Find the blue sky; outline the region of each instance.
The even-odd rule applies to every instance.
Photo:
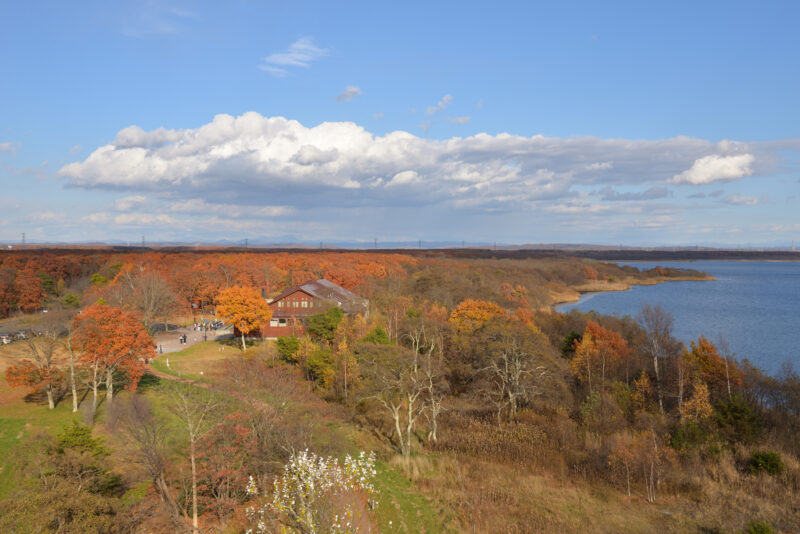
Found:
[[[800,237],[800,131],[800,31],[800,5],[795,2],[603,2],[401,2],[56,2],[24,3],[0,1],[0,211],[0,241],[17,242],[22,232],[35,241],[148,240],[208,241],[221,239],[262,241],[407,240],[519,243],[546,242],[653,244],[787,244]]]

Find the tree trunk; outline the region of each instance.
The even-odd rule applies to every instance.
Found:
[[[406,449],[406,445],[400,423],[400,416],[399,407],[396,409],[392,409],[392,414],[395,424],[397,434],[398,438],[398,442],[400,446],[401,454],[405,457],[409,456],[410,451]]]
[[[246,348],[245,337],[243,330],[241,333],[241,338],[242,342],[243,352],[246,352]]]
[[[68,347],[69,354],[70,378],[70,383],[71,387],[73,408],[72,411],[77,412],[79,407],[78,404],[77,390],[76,386],[75,377],[74,356],[71,344],[69,344]]]
[[[48,402],[49,409],[52,410],[55,408],[54,399],[53,395],[52,382],[47,385],[46,391]]]
[[[109,405],[113,400],[113,370],[108,369],[106,373],[106,379],[107,395],[106,395]]]
[[[195,453],[195,440],[191,438],[190,445],[190,456],[192,476],[192,526],[194,532],[199,532],[199,528],[197,506],[197,487]]]
[[[664,414],[663,400],[659,370],[658,363],[658,357],[656,354],[654,357],[654,367],[656,382],[656,388],[659,405],[660,413]]]

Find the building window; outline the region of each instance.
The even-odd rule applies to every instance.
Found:
[[[284,318],[280,318],[282,319],[278,319],[278,326],[280,326],[285,327],[287,324],[287,320]]]
[[[306,308],[308,307],[308,302],[304,300],[303,302],[302,300],[301,307]]]
[[[278,319],[271,319],[270,322],[270,326],[273,327],[278,326]]]
[[[293,303],[293,307],[295,307],[295,308],[299,306],[299,305],[298,301],[294,301]]]
[[[281,300],[282,301],[278,301],[278,307],[282,307],[281,308],[284,306],[284,302]]]

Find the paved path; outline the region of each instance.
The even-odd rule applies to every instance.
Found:
[[[196,331],[192,328],[180,328],[164,333],[159,334],[154,338],[155,342],[159,349],[157,349],[159,353],[168,353],[181,351],[195,344],[204,340],[204,333],[207,340],[224,339],[232,338],[232,330],[229,326],[225,328],[216,330],[202,331]],[[179,342],[179,337],[185,334],[188,339],[184,345]]]

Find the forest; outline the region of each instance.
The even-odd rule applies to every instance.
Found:
[[[656,305],[646,305],[634,318],[555,312],[552,304],[576,299],[582,291],[622,290],[631,285],[686,280],[712,284],[704,273],[657,267],[646,271],[589,258],[549,255],[530,258],[403,251],[136,251],[42,250],[4,252],[0,260],[0,330],[21,334],[0,349],[0,454],[0,530],[7,532],[564,532],[793,532],[800,523],[800,375],[787,364],[778,377],[767,375],[715,338],[700,337],[686,345],[673,337],[673,317]],[[369,315],[346,316],[336,307],[308,318],[304,336],[265,340],[244,336],[271,318],[265,299],[299,283],[325,278],[370,300]],[[170,332],[210,318],[237,325],[242,340],[220,336],[165,355],[154,349]]]

